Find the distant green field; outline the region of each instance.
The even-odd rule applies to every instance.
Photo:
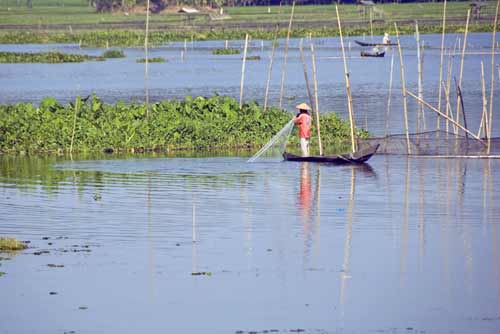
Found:
[[[94,8],[89,7],[87,0],[34,0],[32,9],[26,8],[26,1],[10,0],[0,0],[0,26],[8,24],[25,25],[77,24],[122,23],[144,21],[145,13],[134,13],[126,14],[122,12],[102,14],[96,13]],[[290,16],[291,6],[271,6],[269,14],[266,6],[254,7],[224,7],[225,11],[231,18],[221,21],[212,21],[207,14],[195,15],[189,24],[205,24],[209,23],[215,25],[253,23],[265,23],[286,22]],[[372,18],[376,20],[390,21],[420,19],[441,19],[443,3],[428,3],[394,4],[381,4],[375,6]],[[336,19],[335,6],[331,5],[316,6],[297,6],[295,10],[295,22],[302,22],[331,21]],[[340,9],[343,21],[369,22],[370,15],[363,15],[363,9],[355,5],[340,5]],[[187,18],[186,14],[170,13],[166,14],[151,15],[151,22],[156,23],[187,24]],[[465,19],[467,11],[470,7],[469,2],[450,2],[448,6],[447,15],[449,19]],[[496,1],[489,1],[487,6],[482,9],[482,17],[490,17],[494,15]]]

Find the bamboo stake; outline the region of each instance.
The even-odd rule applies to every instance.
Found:
[[[447,84],[445,88],[447,87],[446,100],[446,115],[449,116],[452,111],[451,106],[449,93],[451,85],[451,77],[452,63],[453,57],[450,53],[448,60],[447,69]],[[450,121],[446,120],[446,131],[448,134],[449,130],[449,122]],[[456,48],[456,44],[455,42],[455,46]]]
[[[442,83],[442,87],[445,93],[446,108],[446,112],[445,115],[449,118],[446,118],[446,131],[448,134],[449,126],[449,120],[447,119],[453,119],[453,115],[451,110],[450,95],[449,97],[450,87],[450,83],[448,80],[448,89],[445,85],[444,80]]]
[[[495,15],[495,19],[494,23],[492,36],[491,67],[491,71],[490,94],[489,116],[488,129],[488,143],[487,154],[490,154],[491,144],[492,125],[493,119],[493,107],[494,85],[494,69],[495,65],[494,54],[495,49],[496,33],[500,3],[500,0],[498,0],[497,3]]]
[[[286,66],[288,53],[289,43],[290,36],[294,13],[295,4],[295,0],[292,5],[292,9],[290,18],[289,23],[286,40],[285,45],[284,56],[282,68],[282,74],[280,87],[279,106],[280,110],[282,108],[282,104],[284,91],[284,85],[286,70]]]
[[[69,150],[70,156],[72,153],[74,140],[76,125],[76,121],[77,115],[79,108],[79,102],[80,98],[78,96],[75,101],[75,109],[73,122],[73,126],[71,139],[70,146],[70,152]]]
[[[264,106],[263,110],[265,111],[267,110],[268,100],[269,90],[271,77],[272,71],[273,62],[277,40],[279,27],[277,24],[273,42],[271,54],[267,80],[265,94],[264,102]]]
[[[316,62],[315,51],[313,41],[312,43],[312,39],[310,43],[312,62],[313,77],[314,93],[315,102],[316,122],[316,128],[318,137],[318,141],[319,151],[320,156],[323,156],[323,149],[322,145],[320,129],[319,110],[318,87],[317,77]]]
[[[305,62],[305,59],[303,49],[303,39],[301,39],[300,42],[299,46],[300,58],[303,66],[303,70],[305,82],[307,90],[309,101],[310,103],[312,108],[315,109],[314,107],[312,94],[310,88],[307,70],[307,66]]]
[[[239,100],[240,109],[242,108],[243,104],[243,97],[244,83],[245,69],[247,52],[249,35],[247,34],[246,33],[245,41],[244,52],[243,57],[241,74],[240,89],[240,102]]]
[[[387,104],[386,121],[385,132],[385,136],[389,135],[388,134],[388,131],[390,115],[391,100],[392,92],[393,75],[394,61],[394,51],[392,51],[391,58],[390,74],[389,89]]]
[[[460,69],[458,86],[462,88],[463,67],[464,65],[465,51],[467,44],[467,39],[469,23],[470,13],[470,8],[467,12],[467,17],[465,30],[464,34],[464,38],[462,50]],[[457,96],[456,117],[456,122],[459,123],[460,121],[460,97]]]
[[[420,99],[423,99],[422,78],[422,64],[421,57],[420,36],[418,26],[418,21],[416,21],[415,24],[416,35],[417,51],[417,68],[418,76],[417,80],[418,84],[418,95]],[[417,132],[420,132],[420,124],[422,117],[423,111],[423,107],[421,103],[418,103],[417,110]]]
[[[488,124],[488,117],[487,104],[486,91],[484,73],[484,65],[482,61],[481,62],[481,76],[482,98],[482,113],[481,120],[478,132],[478,137],[482,137],[481,136],[482,131],[488,139],[489,136],[489,132],[488,134],[489,129]]]
[[[348,106],[350,126],[351,137],[352,151],[353,153],[357,151],[357,144],[355,136],[355,122],[353,112],[352,100],[350,84],[349,73],[347,67],[347,65],[343,40],[342,33],[341,23],[338,9],[338,5],[336,5],[336,12],[339,31],[341,46],[343,60],[344,68],[345,80],[346,92],[348,100]]]
[[[150,0],[147,0],[146,17],[146,23],[145,40],[144,44],[145,58],[145,89],[146,111],[146,119],[150,118],[149,117],[149,99],[148,68],[148,46],[149,24],[149,18]]]
[[[441,112],[442,89],[441,80],[442,82],[443,70],[442,72],[443,63],[445,35],[446,17],[446,12],[447,0],[444,0],[443,9],[442,35],[441,40],[440,59],[439,76],[438,103],[438,108]],[[440,117],[438,116],[437,118],[436,129],[439,130],[440,128]]]
[[[405,76],[404,64],[403,60],[402,51],[400,43],[399,33],[396,22],[394,24],[396,32],[398,48],[400,63],[400,68],[402,88],[403,102],[404,119],[405,125],[405,130],[407,142],[407,152],[409,156],[411,153],[409,134],[408,120],[407,105],[407,96]]]
[[[483,143],[483,141],[477,135],[473,133],[469,130],[461,125],[451,118],[447,116],[441,112],[436,108],[427,102],[423,100],[422,100],[417,96],[409,91],[405,92],[410,96],[414,98],[418,101],[422,103],[430,109],[435,112],[439,115],[446,118],[462,130],[470,135],[475,139]]]

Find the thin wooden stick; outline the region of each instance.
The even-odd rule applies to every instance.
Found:
[[[355,122],[353,113],[352,98],[350,85],[349,72],[348,72],[346,59],[344,46],[342,32],[341,23],[338,9],[338,5],[336,5],[336,12],[338,24],[340,38],[342,54],[344,67],[345,79],[346,92],[348,100],[348,106],[350,125],[351,138],[352,150],[353,153],[357,151],[357,144],[355,136]]]
[[[404,118],[405,126],[405,130],[407,142],[407,152],[409,156],[411,153],[409,134],[408,118],[407,107],[407,96],[405,76],[405,72],[403,58],[402,51],[400,43],[399,33],[396,22],[394,24],[396,32],[399,55],[400,63],[401,82],[402,86],[403,104]]]
[[[430,109],[435,112],[439,115],[444,117],[468,134],[482,143],[484,142],[475,134],[452,119],[441,112],[436,108],[427,102],[423,100],[421,100],[418,96],[407,90],[406,93],[410,96],[414,98],[418,101],[422,103]]]
[[[301,39],[300,42],[299,46],[300,58],[303,66],[303,70],[305,82],[309,100],[310,103],[312,108],[315,109],[313,101],[313,99],[310,87],[308,76],[307,66],[305,62],[305,59],[303,49],[303,39]]]
[[[247,53],[248,43],[249,36],[250,35],[246,34],[245,41],[244,51],[242,63],[241,77],[240,86],[240,99],[239,103],[240,109],[242,108],[243,104],[243,97],[244,85],[245,69]]]
[[[79,102],[80,98],[78,96],[75,101],[75,109],[73,123],[72,133],[70,145],[70,152],[69,150],[70,156],[72,153],[74,140],[76,125],[77,114],[79,109]]]
[[[316,123],[316,126],[318,138],[319,153],[322,157],[323,153],[323,149],[322,145],[320,128],[319,109],[318,86],[317,78],[316,61],[314,45],[312,41],[312,39],[310,43],[313,75],[314,96],[315,100]]]
[[[449,126],[449,119],[453,119],[452,109],[451,106],[449,93],[450,91],[450,82],[447,83],[448,87],[446,87],[444,81],[442,81],[442,87],[445,93],[446,109],[446,113],[445,115],[447,116],[446,121],[446,131],[448,134]]]
[[[442,89],[442,85],[441,84],[443,75],[443,71],[444,51],[445,34],[446,18],[446,12],[447,0],[444,0],[443,9],[442,33],[441,41],[440,58],[439,76],[438,103],[438,108],[441,112]],[[437,118],[436,129],[439,130],[440,128],[440,117],[438,116]]]
[[[418,21],[415,21],[416,40],[417,46],[417,71],[418,76],[417,80],[418,84],[418,95],[420,99],[423,99],[422,76],[422,64],[421,57],[420,36],[418,26]],[[416,117],[417,115],[417,133],[420,132],[421,120],[423,118],[422,113],[423,115],[423,105],[420,103],[418,103]]]
[[[481,136],[482,131],[488,139],[489,135],[488,130],[489,132],[488,121],[487,101],[486,92],[485,82],[484,71],[484,65],[482,61],[481,62],[481,76],[482,98],[482,113],[481,120],[478,132],[478,137],[482,137]]]
[[[392,92],[393,75],[394,61],[394,51],[392,51],[391,58],[390,74],[389,89],[387,104],[386,120],[385,133],[386,137],[388,135],[388,131],[390,115],[391,100]]]
[[[447,89],[446,98],[446,115],[449,116],[452,111],[451,106],[449,93],[451,85],[451,75],[453,59],[453,56],[450,54],[448,58],[447,71],[447,84],[445,88]],[[449,130],[449,122],[450,121],[446,120],[446,131],[448,134]],[[456,44],[455,42],[455,46],[456,48]]]
[[[286,66],[288,53],[289,43],[290,36],[293,19],[294,14],[295,2],[295,0],[292,5],[292,9],[290,18],[289,23],[285,45],[284,56],[282,68],[282,74],[280,87],[279,106],[280,110],[282,108],[282,104],[284,91],[284,85],[286,73]]]
[[[144,44],[145,58],[145,89],[146,115],[146,119],[149,119],[149,94],[148,73],[148,47],[149,25],[149,20],[150,4],[150,0],[147,0],[146,17],[146,23],[145,40]]]
[[[488,146],[487,153],[490,154],[491,144],[492,125],[493,119],[493,107],[494,85],[494,73],[495,61],[494,56],[496,37],[496,33],[500,3],[500,0],[498,0],[497,3],[495,15],[495,19],[493,28],[492,39],[491,64],[491,72],[490,93],[489,118],[488,129],[487,134],[488,132]]]
[[[467,12],[467,17],[465,30],[464,34],[464,38],[462,50],[460,69],[459,76],[458,86],[462,88],[463,67],[464,65],[465,51],[467,44],[467,39],[469,23],[470,15],[470,8]],[[460,124],[460,97],[457,96],[456,115],[456,122]]]
[[[265,94],[264,102],[264,106],[263,110],[265,111],[267,110],[268,100],[269,90],[271,77],[272,71],[273,62],[277,40],[279,28],[277,24],[273,42],[271,54],[267,80]]]

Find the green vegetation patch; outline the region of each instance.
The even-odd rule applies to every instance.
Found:
[[[98,152],[111,148],[116,152],[128,152],[137,149],[166,151],[173,150],[194,150],[201,151],[246,148],[259,148],[278,132],[294,115],[286,111],[274,108],[265,111],[255,102],[245,103],[241,109],[234,98],[220,96],[192,98],[188,96],[183,100],[173,100],[157,102],[146,107],[145,103],[126,103],[106,104],[94,96],[85,100],[77,99],[76,103],[62,105],[52,98],[44,99],[38,107],[30,103],[20,103],[13,105],[0,105],[0,152],[9,153],[47,153],[68,152],[73,138],[73,153]],[[321,116],[322,128],[322,139],[325,144],[325,152],[349,142],[349,125],[333,112]],[[298,139],[296,135],[290,138],[290,145],[298,145]],[[359,136],[367,136],[366,132],[358,131]]]
[[[103,53],[102,57],[107,58],[125,58],[126,56],[123,50],[108,50]]]
[[[162,63],[167,62],[167,59],[160,57],[155,57],[151,58],[148,58],[148,62],[151,63]],[[138,63],[145,63],[146,59],[147,58],[140,58],[135,61]]]
[[[0,52],[0,63],[72,63],[88,61],[103,61],[105,58],[86,55],[70,54],[66,54],[61,52],[55,51],[40,53],[30,53],[8,52]]]
[[[14,238],[8,238],[0,237],[0,251],[7,251],[5,252],[12,251],[16,251],[23,250],[27,248],[27,246],[23,243]]]
[[[214,49],[212,52],[212,54],[217,55],[233,55],[240,54],[240,50],[239,49],[231,48],[222,48],[218,49]]]
[[[261,60],[261,57],[257,55],[255,56],[248,56],[247,55],[246,60]]]

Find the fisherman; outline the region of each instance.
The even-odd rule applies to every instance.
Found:
[[[311,117],[309,114],[310,111],[312,111],[311,107],[305,103],[302,103],[294,107],[299,110],[299,112],[294,119],[294,124],[298,125],[299,129],[299,133],[300,143],[302,154],[303,157],[309,157],[309,147],[311,132]]]
[[[387,44],[386,45],[391,43],[389,35],[386,31],[384,34],[383,40],[383,44]]]

